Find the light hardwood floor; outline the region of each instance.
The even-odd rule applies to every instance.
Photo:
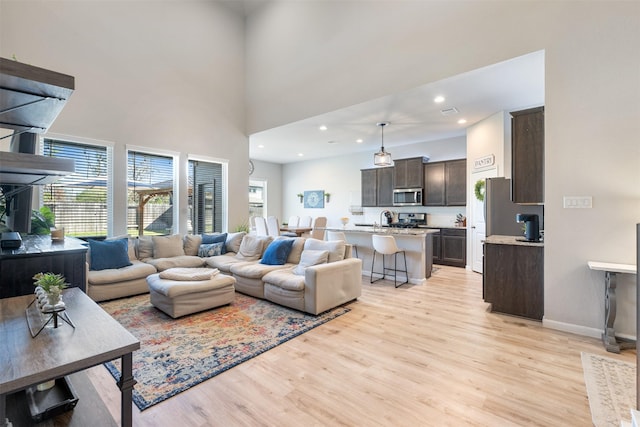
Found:
[[[599,340],[546,329],[538,322],[487,312],[487,305],[482,301],[482,276],[459,268],[439,266],[425,286],[405,285],[395,290],[391,282],[370,283],[363,277],[363,296],[350,305],[350,312],[157,405],[140,413],[134,405],[134,425],[139,426],[361,426],[588,426],[592,425],[580,357],[582,350],[635,363],[635,351],[626,350],[620,355],[606,353]],[[90,378],[103,397],[115,419],[119,419],[119,393],[113,379],[101,365],[90,370]]]

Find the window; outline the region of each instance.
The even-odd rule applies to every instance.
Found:
[[[161,235],[171,234],[174,222],[173,214],[174,200],[174,159],[170,156],[165,156],[136,151],[128,151],[127,185],[128,193],[128,206],[127,221],[129,234],[137,235],[150,234]]]
[[[73,159],[75,163],[75,173],[43,186],[42,193],[42,204],[50,209],[55,216],[55,224],[57,228],[64,227],[67,235],[84,237],[88,236],[97,237],[107,235],[108,213],[108,187],[111,153],[111,149],[103,146],[45,138],[43,146],[43,155],[52,157]]]
[[[223,226],[222,191],[222,164],[203,161],[189,160],[189,173],[188,177],[189,189],[189,216],[190,222],[188,232],[195,234],[218,232],[222,231]]]

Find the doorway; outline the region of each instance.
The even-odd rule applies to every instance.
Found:
[[[484,202],[479,200],[475,195],[472,198],[470,213],[471,211],[471,236],[472,270],[479,273],[483,273],[483,242],[486,237],[486,228],[484,206]],[[497,168],[493,168],[477,172],[471,173],[471,183],[475,190],[476,182],[490,178],[497,177]]]

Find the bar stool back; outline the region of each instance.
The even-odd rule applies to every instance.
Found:
[[[347,242],[346,239],[345,233],[340,231],[331,231],[327,230],[326,233],[327,240],[330,241],[338,240]],[[357,245],[353,244],[351,244],[353,249],[354,249],[356,258],[358,258],[358,254]]]
[[[388,272],[393,272],[394,282],[395,289],[402,285],[408,283],[408,274],[406,260],[406,254],[404,250],[400,250],[397,245],[394,236],[382,235],[372,235],[372,240],[374,252],[373,253],[370,281],[372,283],[385,278]],[[382,261],[383,267],[381,272],[375,272],[374,269],[376,253],[380,253],[382,256]],[[397,268],[397,257],[398,253],[402,253],[404,260],[404,270]],[[394,259],[393,268],[385,266],[385,255],[393,255]],[[397,272],[404,272],[407,280],[401,283],[397,283]],[[373,280],[374,273],[382,275],[378,279]]]

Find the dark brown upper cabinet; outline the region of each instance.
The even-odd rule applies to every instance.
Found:
[[[466,206],[466,159],[461,159],[452,161],[428,163],[424,165],[424,190],[423,205],[428,206]]]
[[[544,106],[510,113],[512,117],[512,161],[511,198],[514,203],[527,204],[544,204]]]
[[[423,181],[424,175],[423,168],[423,164],[427,162],[429,158],[421,157],[415,157],[417,158],[400,159],[394,160],[394,188],[400,189],[419,188],[423,188]]]

